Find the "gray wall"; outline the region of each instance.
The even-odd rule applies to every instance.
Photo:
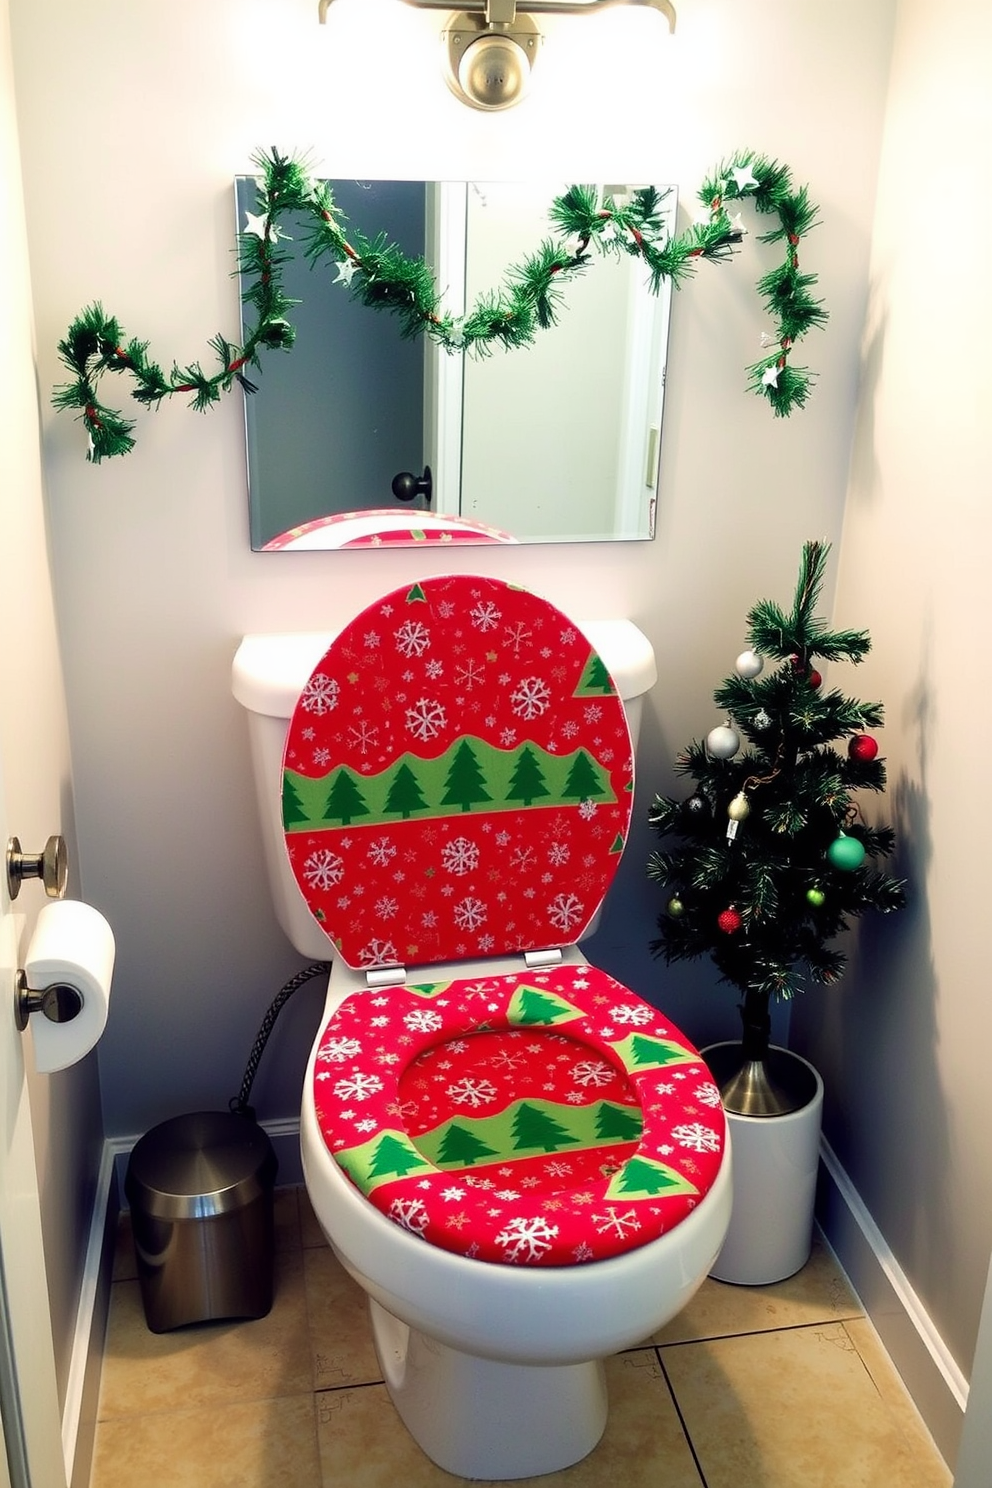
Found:
[[[992,1243],[992,1154],[988,1108],[992,1007],[988,992],[983,820],[988,790],[984,743],[992,717],[983,675],[991,536],[987,436],[992,385],[988,354],[992,325],[987,248],[992,217],[987,193],[974,193],[992,137],[992,16],[987,5],[955,0],[935,12],[922,0],[904,0],[900,6],[879,191],[859,407],[835,608],[836,623],[870,628],[875,649],[856,677],[858,694],[886,700],[887,725],[880,738],[894,787],[884,809],[900,834],[900,869],[909,879],[911,907],[899,920],[866,923],[856,941],[852,973],[834,995],[797,1006],[793,1037],[825,1074],[827,1136],[957,1364],[969,1374]],[[922,182],[937,209],[914,221]],[[947,232],[954,248],[933,259],[934,235]]]

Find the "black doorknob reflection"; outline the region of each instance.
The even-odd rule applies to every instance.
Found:
[[[425,497],[425,506],[430,508],[433,486],[432,473],[429,465],[425,465],[423,475],[419,477],[409,472],[400,472],[392,479],[391,488],[394,495],[400,501],[409,502],[420,496]]]

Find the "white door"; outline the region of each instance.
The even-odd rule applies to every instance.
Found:
[[[4,628],[0,636],[0,1412],[7,1453],[0,1452],[0,1485],[64,1488],[66,1483],[36,1167],[22,1044],[14,1022],[14,977],[26,944],[26,931],[45,899],[38,884],[23,887],[12,914],[6,880],[6,843],[16,834],[27,852],[41,851],[47,836],[61,831],[60,797],[65,775],[64,713],[42,510],[38,415],[32,347],[31,302],[15,112],[7,0],[0,0],[0,277],[8,297],[0,343],[0,602]]]
[[[64,1488],[66,1481],[42,1235],[38,1185],[24,1059],[24,1043],[14,1024],[15,979],[24,945],[24,915],[15,913],[9,898],[4,860],[12,823],[6,816],[3,783],[3,761],[0,757],[0,1425],[6,1450],[0,1461],[0,1488]],[[31,883],[23,890],[23,899],[34,898],[39,888]]]

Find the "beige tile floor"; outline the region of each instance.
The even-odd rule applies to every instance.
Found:
[[[459,1482],[425,1459],[401,1426],[386,1394],[368,1333],[363,1296],[325,1245],[302,1190],[286,1189],[277,1193],[277,1289],[271,1315],[258,1321],[204,1325],[157,1336],[145,1328],[129,1235],[122,1225],[103,1369],[92,1488],[139,1484],[146,1488],[442,1488]],[[608,1362],[611,1415],[602,1442],[587,1459],[566,1471],[531,1480],[551,1488],[931,1488],[949,1488],[951,1480],[862,1310],[827,1248],[818,1242],[807,1268],[783,1284],[745,1289],[707,1280],[689,1307],[660,1333]]]

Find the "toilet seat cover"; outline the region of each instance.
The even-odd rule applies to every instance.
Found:
[[[674,1229],[706,1196],[722,1166],[726,1134],[719,1091],[698,1052],[665,1017],[596,967],[567,964],[547,970],[356,992],[327,1020],[314,1059],[312,1092],[317,1121],[328,1150],[356,1187],[389,1219],[425,1242],[478,1260],[517,1265],[563,1266],[602,1260],[639,1247]]]
[[[575,943],[593,918],[614,875],[628,834],[633,795],[632,749],[623,704],[599,655],[574,623],[546,600],[499,580],[473,575],[448,575],[405,586],[378,600],[345,626],[311,674],[289,726],[283,764],[283,817],[291,868],[312,913],[350,968],[446,963]]]

